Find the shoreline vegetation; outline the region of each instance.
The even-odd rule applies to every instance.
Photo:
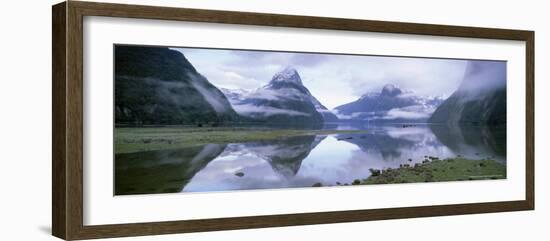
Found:
[[[115,127],[115,154],[131,153],[145,151],[176,149],[200,146],[208,144],[223,144],[274,140],[300,136],[342,134],[356,134],[367,133],[367,130],[322,130],[300,129],[282,129],[255,127],[149,127],[145,128],[135,127]]]
[[[413,165],[407,164],[401,164],[399,168],[374,169],[370,169],[371,174],[368,178],[362,179],[356,179],[350,183],[337,183],[329,185],[318,183],[313,184],[312,187],[333,186],[363,185],[386,184],[410,183],[433,182],[462,181],[481,180],[487,180],[506,179],[506,165],[491,159],[482,159],[478,160],[468,159],[458,156],[454,158],[440,159],[436,157],[426,156],[422,163],[417,163]]]

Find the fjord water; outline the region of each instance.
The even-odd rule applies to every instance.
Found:
[[[506,128],[491,128],[476,126],[457,126],[416,124],[410,125],[378,125],[337,124],[325,126],[326,129],[350,130],[365,129],[366,133],[354,134],[316,135],[288,137],[275,140],[241,143],[214,144],[175,150],[163,150],[121,154],[116,154],[115,169],[115,191],[116,195],[133,194],[217,191],[323,186],[351,184],[354,180],[368,178],[371,174],[370,169],[398,168],[402,163],[411,165],[422,162],[427,156],[437,157],[441,159],[460,156],[470,159],[482,159],[489,158],[505,164],[506,160]]]

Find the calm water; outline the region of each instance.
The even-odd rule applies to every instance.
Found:
[[[155,151],[116,155],[116,194],[218,191],[297,187],[310,187],[317,183],[327,186],[352,182],[356,179],[363,179],[370,176],[369,168],[382,169],[390,167],[394,168],[405,163],[412,164],[423,161],[424,156],[435,156],[440,158],[455,157],[459,155],[473,159],[491,158],[506,163],[506,140],[505,129],[491,129],[479,127],[454,127],[431,125],[420,125],[404,128],[400,125],[368,126],[339,125],[326,127],[330,129],[368,129],[366,134],[346,134],[307,136],[294,137],[277,140],[246,143],[233,143],[225,145],[213,144],[186,149]]]

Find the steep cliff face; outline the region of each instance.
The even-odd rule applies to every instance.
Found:
[[[237,120],[238,116],[222,92],[209,82],[206,78],[199,74],[183,54],[177,51],[159,47],[115,46],[115,123],[120,124],[185,124],[208,123],[218,123]]]
[[[429,120],[429,122],[436,123],[461,124],[502,125],[506,123],[506,62],[484,61],[470,61],[467,66],[464,78],[458,89],[438,107]]]

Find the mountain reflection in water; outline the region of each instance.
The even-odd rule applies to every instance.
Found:
[[[115,195],[160,193],[215,191],[307,187],[320,183],[324,186],[349,183],[356,179],[363,179],[370,176],[370,169],[396,168],[403,164],[419,163],[427,156],[446,158],[460,156],[472,159],[490,158],[502,163],[506,163],[506,129],[465,126],[427,125],[415,125],[405,128],[400,125],[370,126],[336,125],[328,129],[367,129],[368,133],[358,134],[318,135],[283,138],[276,140],[242,143],[231,143],[226,145],[210,144],[199,147],[174,150],[165,150],[120,154],[115,157]]]

